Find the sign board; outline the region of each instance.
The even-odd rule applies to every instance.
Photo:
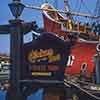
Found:
[[[23,48],[24,56],[23,66],[23,70],[25,70],[24,73],[24,77],[25,75],[28,79],[35,80],[33,79],[46,80],[58,80],[60,81],[64,79],[64,68],[67,62],[68,57],[69,53],[69,48],[65,42],[57,37],[50,33],[44,33],[35,40],[34,40],[30,43],[25,44]]]

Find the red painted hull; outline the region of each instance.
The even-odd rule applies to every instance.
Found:
[[[74,57],[73,64],[70,66],[66,66],[65,71],[65,75],[66,73],[69,74],[79,74],[80,72],[81,67],[83,63],[86,63],[87,65],[86,74],[89,78],[90,77],[92,72],[93,72],[94,68],[95,64],[94,66],[93,59],[93,57],[96,53],[96,47],[97,43],[80,42],[76,42],[74,46],[72,48],[70,53],[71,54],[69,55]],[[68,33],[62,30],[61,23],[55,21],[51,18],[52,19],[48,18],[51,16],[45,14],[44,12],[43,14],[44,28],[45,32],[51,32],[55,34],[53,35],[57,35],[60,39],[63,35],[64,39],[68,39],[67,38]],[[59,15],[60,17],[60,14]]]
[[[93,62],[93,57],[96,53],[96,44],[90,43],[78,42],[72,47],[70,55],[74,56],[74,58],[72,66],[67,66],[65,70],[65,73],[70,74],[79,74],[80,72],[81,67],[83,63],[86,63],[87,65],[86,74],[88,77],[92,75],[91,74],[93,71],[95,66]]]

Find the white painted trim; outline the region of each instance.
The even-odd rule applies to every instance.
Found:
[[[47,11],[43,11],[43,13],[46,17],[52,21],[53,21],[60,24],[60,22],[57,22],[55,19],[51,18],[52,17],[48,15]],[[43,8],[46,6],[50,6],[52,9],[56,10],[52,5],[48,3],[45,3],[40,7]],[[68,19],[63,16],[58,12],[57,13],[64,19]]]
[[[100,42],[98,41],[89,41],[81,38],[80,37],[79,42],[90,43],[96,44]]]

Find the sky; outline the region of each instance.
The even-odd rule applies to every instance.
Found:
[[[96,5],[96,0],[69,0],[69,4],[72,11],[78,11],[88,13],[92,12],[92,14],[95,12],[93,12]],[[27,22],[31,21],[36,20],[37,23],[40,27],[43,26],[42,17],[41,11],[34,10],[25,8],[21,16],[21,20],[22,19]],[[0,0],[0,25],[5,24],[7,24],[9,19],[15,18],[12,15],[8,6],[8,4],[12,2],[12,0]],[[10,52],[10,35],[1,35],[0,33],[0,53],[4,53],[9,54]],[[22,2],[22,3],[31,5],[40,6],[42,6],[40,5],[46,1],[47,0],[21,0]],[[49,2],[50,3],[54,5],[57,9],[64,9],[63,5],[64,5],[62,1],[64,0],[48,0]],[[32,40],[31,33],[28,34],[24,37],[26,42],[30,41]],[[77,17],[76,19],[77,21],[79,17]],[[81,3],[82,2],[84,3]]]

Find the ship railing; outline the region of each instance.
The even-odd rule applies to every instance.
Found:
[[[75,88],[86,94],[91,97],[97,100],[100,100],[100,97],[99,97],[94,94],[94,90],[92,91],[93,90],[89,91],[91,89],[87,90],[89,89],[84,89],[78,82],[77,84],[71,81],[64,79],[64,83],[67,88],[68,88],[68,86]],[[98,93],[100,93],[99,91]]]
[[[78,22],[79,23],[75,23],[71,20],[70,19],[66,20],[62,19],[64,20],[60,20],[62,25],[64,26],[62,27],[65,27],[67,32],[74,32],[88,34],[94,34],[95,35],[94,31],[93,33],[92,31],[92,27],[89,25],[83,24],[82,26],[82,24]]]

